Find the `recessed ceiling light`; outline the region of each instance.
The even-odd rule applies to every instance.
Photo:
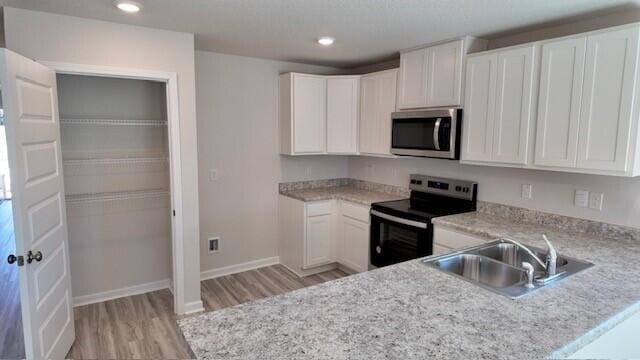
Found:
[[[335,40],[333,37],[323,36],[318,39],[318,43],[324,46],[329,46],[333,44]]]
[[[117,8],[125,12],[131,13],[135,13],[139,12],[142,8],[141,4],[134,1],[126,1],[118,0],[114,2],[114,4]]]

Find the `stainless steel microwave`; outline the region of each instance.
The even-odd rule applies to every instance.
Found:
[[[418,111],[396,112],[392,113],[392,128],[391,153],[396,155],[428,157],[451,159],[459,159],[460,147],[460,137],[462,114],[462,109],[456,108],[438,109]]]

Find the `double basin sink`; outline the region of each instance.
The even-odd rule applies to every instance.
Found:
[[[544,279],[545,269],[532,255],[520,246],[503,240],[497,240],[489,243],[443,255],[429,257],[421,261],[426,265],[433,267],[479,286],[514,299],[518,298],[531,292],[559,281],[573,274],[593,266],[592,263],[559,255],[557,259],[557,273],[553,278]],[[527,287],[527,272],[522,263],[527,262],[534,267],[534,277],[539,280],[533,282],[533,287]],[[546,257],[546,251],[538,248],[524,245],[544,262]]]

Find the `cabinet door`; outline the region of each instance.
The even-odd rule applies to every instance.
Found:
[[[497,66],[496,107],[494,117],[492,156],[492,161],[496,162],[525,165],[528,163],[530,129],[533,113],[535,64],[536,46],[531,46],[498,53]]]
[[[586,38],[576,38],[557,41],[543,44],[542,53],[536,137],[535,164],[544,166],[575,167],[583,80],[586,43]]]
[[[369,75],[363,76],[360,83],[361,89],[360,105],[359,138],[359,152],[365,154],[390,155],[391,133],[391,113],[395,111],[396,101],[397,69]]]
[[[359,90],[359,77],[341,77],[337,78],[329,78],[327,81],[327,153],[350,154],[355,154],[357,150],[358,132]]]
[[[634,101],[638,101],[635,86],[637,80],[638,48],[638,28],[614,31],[590,36],[587,41],[585,72],[580,121],[577,164],[577,168],[619,171],[628,171],[630,136],[632,121],[632,109]]]
[[[292,117],[294,133],[294,153],[305,154],[303,153],[312,154],[323,153],[325,149],[326,96],[326,78],[319,76],[313,76],[307,75],[293,74],[293,88],[292,92],[293,100],[293,115]]]
[[[490,161],[492,152],[495,103],[496,73],[497,56],[494,52],[490,54],[477,56],[468,58],[466,70],[465,100],[461,156],[462,160],[477,161]]]
[[[341,231],[339,238],[341,242],[340,251],[340,262],[351,269],[360,272],[367,271],[369,262],[369,224],[355,220],[349,217],[342,216]]]
[[[392,70],[378,75],[378,96],[376,108],[376,140],[375,153],[382,155],[391,155],[391,115],[396,109],[397,74],[397,70]]]
[[[376,126],[377,118],[376,114],[378,98],[378,79],[374,76],[362,76],[361,81],[360,108],[359,135],[359,151],[362,153],[374,153],[376,149]]]
[[[305,255],[305,268],[322,265],[332,262],[332,248],[331,215],[319,215],[317,216],[307,217],[306,224]]]
[[[427,49],[420,49],[400,54],[400,66],[398,96],[398,106],[400,109],[419,108],[427,106],[427,65],[428,61],[427,54]]]
[[[426,107],[451,106],[461,106],[461,87],[463,52],[463,40],[453,42],[431,47],[427,49],[427,80]]]

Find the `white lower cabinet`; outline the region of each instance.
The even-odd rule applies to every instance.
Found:
[[[325,215],[307,216],[306,220],[305,253],[303,268],[308,268],[316,266],[323,265],[333,262],[332,227],[332,214],[323,214]]]
[[[370,232],[369,211],[369,207],[351,203],[345,201],[341,201],[337,237],[338,245],[337,249],[338,253],[338,262],[354,271],[361,272],[368,270],[369,260],[369,236]]]
[[[434,255],[438,255],[465,248],[482,244],[491,240],[479,236],[473,235],[437,225],[434,225],[434,238],[433,251]]]
[[[333,200],[306,202],[279,195],[279,252],[280,262],[299,276],[305,276],[332,269],[340,264],[356,272],[367,271],[369,260],[369,207],[341,200]]]

